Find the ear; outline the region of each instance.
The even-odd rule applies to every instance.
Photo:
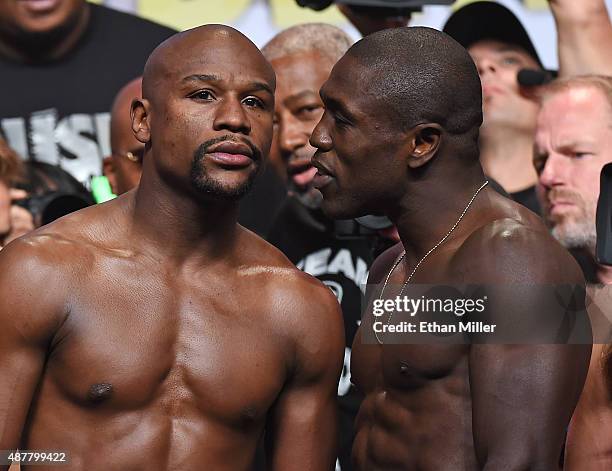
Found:
[[[108,180],[112,190],[113,194],[118,194],[117,192],[116,171],[115,173],[114,161],[112,156],[108,156],[103,159],[103,169],[102,167],[103,174]]]
[[[146,145],[150,140],[150,102],[146,99],[133,99],[131,106],[131,117],[133,133],[137,140]]]
[[[440,146],[442,135],[442,128],[439,124],[433,123],[424,123],[417,126],[411,129],[410,134],[408,154],[408,164],[410,168],[417,168],[426,164],[429,160],[435,156]]]

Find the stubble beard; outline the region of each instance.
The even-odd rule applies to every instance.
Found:
[[[587,249],[591,254],[595,255],[596,241],[597,237],[596,230],[596,205],[586,201],[582,196],[574,192],[567,192],[566,195],[571,197],[574,203],[579,210],[579,214],[568,214],[560,216],[548,217],[547,222],[551,230],[552,236],[568,249]]]
[[[252,172],[244,183],[238,186],[231,187],[224,185],[220,182],[210,177],[204,165],[203,160],[207,150],[202,146],[195,152],[190,171],[190,183],[193,189],[200,194],[211,199],[227,201],[235,201],[239,200],[247,194],[251,189],[254,181],[260,170],[260,166],[258,161],[255,162],[256,170]]]

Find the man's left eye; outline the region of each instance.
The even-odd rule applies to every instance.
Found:
[[[519,59],[515,57],[504,57],[502,60],[502,62],[506,65],[516,65],[520,63]]]
[[[253,97],[248,97],[243,100],[243,103],[247,105],[247,106],[254,107],[264,108],[264,104],[263,103],[260,99]]]

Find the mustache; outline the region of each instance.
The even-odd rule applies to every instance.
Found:
[[[562,200],[566,200],[570,202],[580,204],[584,201],[581,195],[574,191],[568,189],[562,188],[553,188],[548,192],[547,197],[548,201]]]
[[[230,135],[226,135],[215,138],[206,141],[201,144],[195,152],[194,155],[196,159],[201,159],[208,151],[210,147],[217,144],[221,142],[229,142],[240,143],[248,146],[252,153],[253,158],[256,162],[260,162],[262,158],[262,151],[249,140],[242,138],[237,138]]]

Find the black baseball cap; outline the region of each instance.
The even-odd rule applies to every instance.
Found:
[[[500,4],[490,1],[478,1],[461,8],[451,15],[442,30],[466,48],[479,41],[488,39],[501,41],[510,44],[519,46],[535,59],[543,69],[542,63],[532,42],[526,30],[512,11]]]

